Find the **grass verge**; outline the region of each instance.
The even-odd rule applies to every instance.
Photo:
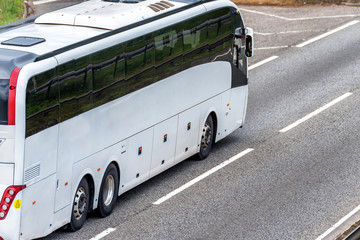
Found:
[[[0,0],[0,25],[3,25],[14,22],[18,20],[22,19],[23,14],[24,10],[24,1],[22,0]]]

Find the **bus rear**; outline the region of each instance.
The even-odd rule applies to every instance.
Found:
[[[34,58],[33,54],[19,51],[0,49],[0,240],[13,239],[19,239],[20,235],[21,197],[21,192],[26,186],[22,184],[22,176],[16,180],[15,171],[16,166],[15,157],[15,104],[17,80],[22,66]]]

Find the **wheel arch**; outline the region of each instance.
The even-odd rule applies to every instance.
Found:
[[[217,142],[216,141],[217,136],[218,120],[216,112],[214,110],[212,111],[207,115],[210,115],[212,117],[214,126],[214,134],[215,132],[214,136],[215,136],[213,139],[213,143]]]

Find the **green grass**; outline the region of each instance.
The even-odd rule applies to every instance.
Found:
[[[14,22],[18,20],[22,19],[23,14],[24,10],[24,3],[23,5],[24,0],[0,0],[0,25],[3,25]]]

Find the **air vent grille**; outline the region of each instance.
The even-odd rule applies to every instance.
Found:
[[[148,7],[152,9],[153,11],[157,12],[162,11],[175,6],[175,5],[169,2],[165,1],[161,1],[153,4],[150,4]]]
[[[37,165],[32,167],[26,170],[25,171],[25,182],[29,182],[31,180],[39,176],[40,176],[40,164]]]

